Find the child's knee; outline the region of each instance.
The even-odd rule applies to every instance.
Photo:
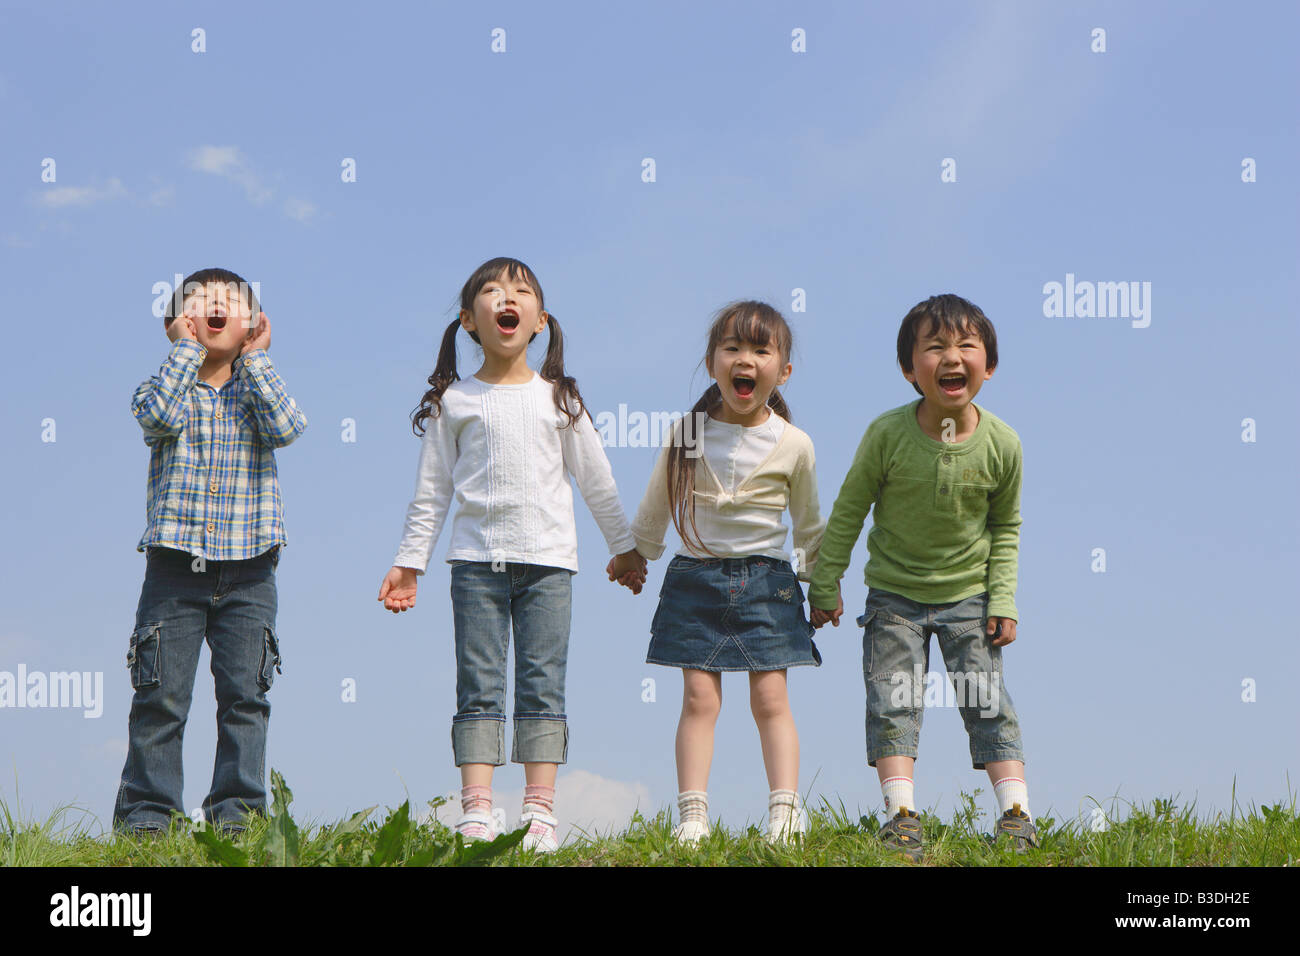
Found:
[[[717,689],[708,681],[687,681],[683,694],[683,715],[692,718],[705,718],[716,719],[720,712],[721,706],[721,696]]]
[[[769,681],[756,680],[751,682],[751,692],[750,696],[751,712],[757,721],[779,717],[789,712],[788,694],[784,681],[769,680]]]

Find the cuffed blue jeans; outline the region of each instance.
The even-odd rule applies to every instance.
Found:
[[[506,562],[452,562],[451,581],[457,668],[457,710],[452,723],[452,745],[456,765],[478,763],[499,766],[505,763],[504,733],[507,653],[512,625],[515,644],[514,726],[511,760],[517,763],[545,762],[561,764],[567,761],[568,731],[565,711],[565,681],[571,614],[571,572],[561,568]]]

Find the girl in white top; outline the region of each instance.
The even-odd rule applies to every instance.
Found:
[[[394,614],[415,606],[418,576],[424,574],[454,496],[457,503],[449,548],[457,666],[457,711],[452,723],[453,753],[462,775],[462,813],[456,827],[467,840],[492,839],[504,830],[504,812],[492,805],[491,784],[494,767],[504,764],[505,676],[507,646],[513,623],[516,669],[512,761],[525,764],[526,790],[520,823],[529,827],[523,846],[544,852],[557,849],[554,788],[558,765],[568,758],[564,696],[572,575],[577,569],[571,474],[616,558],[610,564],[621,575],[637,575],[646,565],[636,551],[603,447],[573,379],[564,371],[562,335],[555,318],[544,310],[541,286],[527,264],[501,257],[481,265],[462,288],[460,316],[447,327],[429,389],[412,415],[412,429],[423,436],[415,493],[407,511],[403,537],[394,564],[382,582],[378,598]],[[456,371],[456,334],[461,327],[482,347],[483,363],[473,377],[462,381]],[[526,365],[528,342],[549,328],[549,343],[540,376]]]
[[[678,841],[694,843],[708,834],[707,789],[715,726],[721,705],[721,671],[749,671],[751,707],[759,732],[770,791],[768,839],[779,842],[806,831],[806,817],[797,792],[799,747],[786,687],[786,668],[821,663],[804,610],[800,579],[808,580],[826,526],[819,512],[812,441],[789,421],[789,411],[777,388],[791,375],[792,334],[778,311],[763,302],[742,301],[719,311],[709,332],[705,363],[713,383],[682,422],[661,454],[632,527],[638,552],[650,560],[661,557],[670,520],[683,542],[666,571],[646,661],[683,669],[684,694],[676,741],[679,810]],[[614,562],[606,569],[611,579],[637,589],[644,581],[644,571],[625,572]],[[787,530],[782,518],[787,507],[793,520],[794,568],[785,549]]]

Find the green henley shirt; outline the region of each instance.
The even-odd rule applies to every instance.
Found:
[[[867,539],[869,558],[865,570],[865,583],[925,604],[951,603],[989,591],[988,615],[1019,620],[1014,598],[1017,583],[1022,451],[1016,431],[985,409],[975,406],[980,419],[971,437],[960,443],[937,441],[923,432],[916,418],[919,399],[880,415],[868,427],[832,509],[809,588],[810,606],[831,612],[837,607],[837,584],[846,569],[868,513],[874,504],[873,524]]]

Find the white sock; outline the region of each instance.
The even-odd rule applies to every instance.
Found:
[[[774,807],[785,805],[790,807],[792,814],[799,805],[797,791],[785,789],[770,790],[769,801],[769,814]]]
[[[684,823],[692,821],[707,824],[708,820],[707,791],[683,791],[678,794],[677,800],[679,810],[680,822]]]
[[[916,810],[914,799],[914,779],[904,776],[893,776],[884,779],[881,783],[885,804],[885,810],[886,816],[892,818],[902,809]]]
[[[1026,782],[1022,778],[1014,777],[1005,777],[994,783],[994,789],[999,805],[999,816],[1004,813],[1018,803],[1019,809],[1032,818],[1028,803]]]

